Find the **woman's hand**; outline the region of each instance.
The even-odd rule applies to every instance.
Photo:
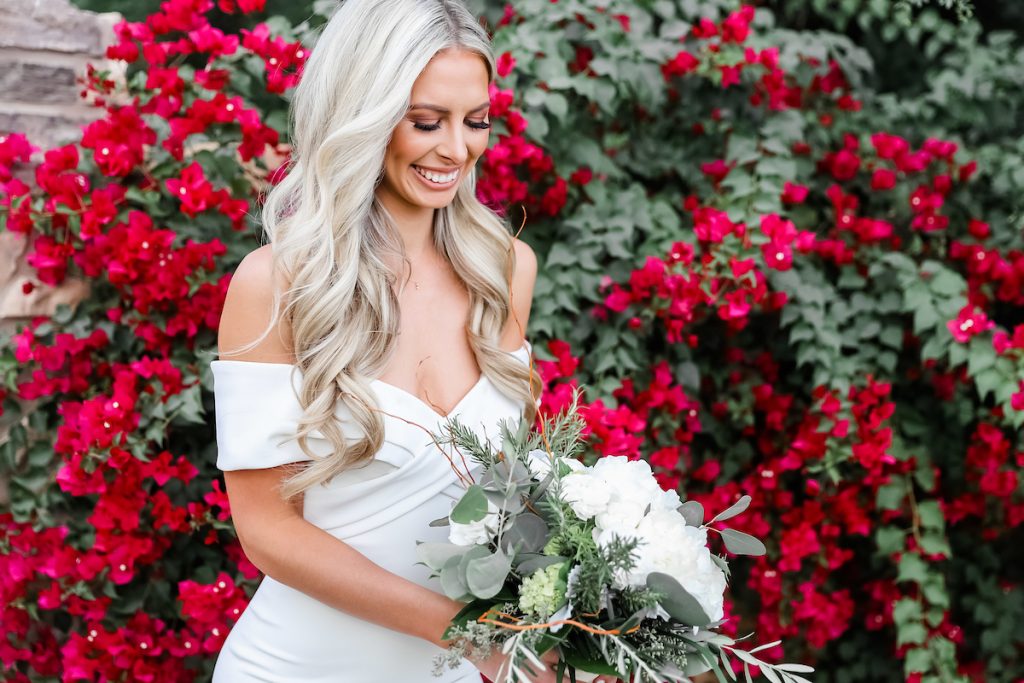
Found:
[[[480,672],[494,683],[521,683],[509,675],[509,657],[497,649],[493,654],[482,660],[472,660]],[[537,671],[537,675],[527,679],[532,683],[558,683],[555,674],[560,656],[558,648],[552,648],[539,657],[546,667],[544,671],[538,671],[539,667],[533,666],[532,668]],[[620,679],[607,675],[603,675],[593,679],[595,683],[614,683]],[[561,683],[565,683],[570,679],[565,672]]]

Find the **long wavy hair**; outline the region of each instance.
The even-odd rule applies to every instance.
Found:
[[[442,50],[459,49],[477,53],[486,62],[491,82],[497,73],[489,37],[469,11],[455,0],[344,0],[321,32],[298,84],[288,114],[293,148],[286,177],[268,192],[262,210],[262,223],[271,247],[275,281],[287,283],[285,292],[275,287],[273,319],[263,335],[245,348],[257,345],[283,316],[290,323],[296,365],[304,374],[299,399],[305,414],[294,438],[311,461],[302,463],[282,482],[281,495],[286,501],[317,484],[327,484],[340,472],[370,462],[383,443],[384,423],[369,383],[388,365],[399,332],[398,277],[384,262],[392,254],[409,263],[396,226],[374,193],[384,175],[385,153],[393,131],[407,113],[413,84],[433,56]],[[524,404],[524,419],[534,420],[541,382],[525,365],[500,349],[499,336],[512,312],[509,297],[515,262],[511,230],[505,221],[476,198],[475,168],[462,181],[451,204],[434,212],[433,243],[469,291],[470,310],[466,327],[468,341],[482,371],[502,393]],[[309,449],[308,438],[316,432],[331,443],[331,452],[323,457]],[[340,409],[360,432],[358,439],[345,436],[337,418]]]

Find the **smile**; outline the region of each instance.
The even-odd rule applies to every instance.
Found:
[[[457,170],[447,174],[441,174],[423,169],[413,164],[412,167],[418,176],[424,179],[426,183],[433,187],[440,189],[449,187],[455,183],[461,171]]]

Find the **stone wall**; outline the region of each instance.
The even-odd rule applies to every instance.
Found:
[[[83,102],[79,95],[83,87],[75,80],[84,75],[87,62],[106,69],[118,66],[104,59],[105,46],[113,40],[113,26],[121,18],[115,14],[97,14],[77,9],[66,0],[0,0],[0,134],[14,132],[25,133],[32,143],[43,150],[73,141],[79,137],[82,125],[96,118],[102,111]],[[29,295],[23,294],[23,284],[32,281],[32,272],[23,262],[27,244],[17,235],[0,231],[0,335],[9,334],[16,322],[38,314],[51,314],[58,302],[73,303],[85,294],[84,282],[70,282],[58,288],[36,287]],[[24,172],[31,178],[31,168]]]
[[[0,0],[0,136],[12,132],[25,133],[34,145],[44,150],[79,139],[82,126],[102,114],[102,110],[88,105],[80,97],[82,86],[75,81],[85,74],[87,62],[105,70],[120,71],[118,63],[108,63],[104,57],[105,46],[113,40],[113,26],[121,18],[115,14],[97,14],[77,9],[66,0]],[[0,338],[11,334],[17,325],[35,315],[51,315],[58,303],[74,304],[89,294],[87,284],[71,278],[59,287],[36,286],[26,296],[23,285],[34,282],[33,272],[24,262],[28,244],[20,235],[0,231]],[[8,503],[8,485],[4,476],[0,476],[0,509]],[[31,185],[32,168],[25,168],[18,175]],[[9,426],[4,417],[0,416],[0,442]],[[23,406],[22,415],[28,415],[32,406]]]

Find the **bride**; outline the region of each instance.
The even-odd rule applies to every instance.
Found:
[[[423,683],[445,681],[506,680],[507,661],[499,652],[469,658],[435,678],[433,660],[447,645],[441,634],[464,603],[448,598],[415,555],[416,541],[444,541],[448,530],[428,523],[447,514],[461,493],[459,468],[474,470],[430,440],[449,415],[487,439],[496,434],[500,419],[534,418],[541,384],[529,368],[530,343],[524,340],[537,266],[533,251],[475,197],[475,164],[488,145],[488,87],[496,73],[488,37],[471,14],[454,0],[344,0],[322,32],[294,94],[290,112],[292,156],[287,176],[267,194],[262,216],[269,243],[244,257],[230,281],[218,333],[219,360],[213,361],[219,468],[223,471],[237,534],[248,557],[266,576],[230,633],[216,662],[213,682]],[[535,681],[552,683],[557,652],[550,651]]]

